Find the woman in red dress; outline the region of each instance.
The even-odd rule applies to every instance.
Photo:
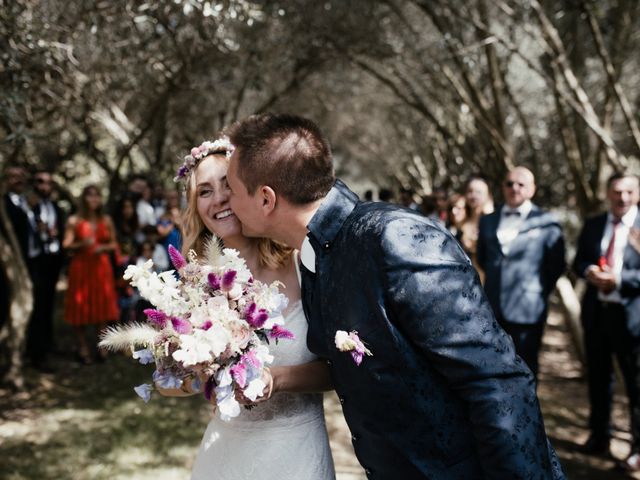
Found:
[[[115,232],[111,218],[102,212],[102,197],[97,185],[88,185],[82,192],[78,214],[69,217],[66,227],[63,246],[72,257],[68,270],[68,287],[65,299],[65,321],[74,327],[77,343],[77,352],[79,360],[85,364],[91,363],[91,351],[87,339],[87,325],[97,325],[98,333],[110,322],[116,321],[119,315],[113,270],[109,254],[117,248]],[[98,351],[99,359],[104,359],[105,352]]]

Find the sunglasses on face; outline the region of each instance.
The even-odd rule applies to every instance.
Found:
[[[515,186],[522,188],[525,186],[523,183],[512,181],[505,181],[504,183],[505,187],[509,188],[513,188]]]

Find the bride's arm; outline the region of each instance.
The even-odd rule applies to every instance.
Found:
[[[199,391],[194,391],[191,384],[192,378],[188,377],[183,379],[183,383],[181,387],[176,389],[172,388],[161,388],[156,382],[156,390],[162,395],[168,397],[183,397],[195,395]]]
[[[278,366],[270,367],[270,374],[273,380],[273,386],[270,393],[283,392],[308,393],[328,391],[333,389],[328,367],[324,361],[318,360],[303,364],[291,366]]]
[[[324,361],[316,360],[304,364],[287,366],[276,366],[263,369],[262,379],[266,385],[262,396],[258,397],[255,401],[251,401],[244,396],[241,390],[236,390],[236,399],[243,404],[257,404],[268,400],[275,392],[304,393],[312,393],[333,390],[333,385],[330,376],[328,367]]]

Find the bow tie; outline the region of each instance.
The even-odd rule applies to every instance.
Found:
[[[521,212],[517,210],[505,210],[504,213],[504,215],[508,217],[511,216],[521,217]]]

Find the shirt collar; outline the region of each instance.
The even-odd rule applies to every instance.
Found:
[[[638,211],[638,207],[635,205],[633,205],[626,214],[621,217],[621,222],[624,226],[629,228],[633,227]],[[614,216],[609,211],[607,218],[607,221],[612,224]]]
[[[306,269],[315,274],[316,270],[315,265],[316,255],[310,241],[309,236],[305,236],[301,247],[300,254],[300,260]]]
[[[508,212],[520,212],[520,219],[525,219],[529,214],[534,206],[530,200],[525,200],[521,205],[515,208],[512,208],[505,204],[502,209],[501,213],[503,217]]]
[[[307,226],[310,234],[317,243],[324,248],[328,248],[359,201],[358,196],[353,192],[340,180],[336,180],[334,185],[325,198]],[[314,246],[314,242],[310,243]]]

